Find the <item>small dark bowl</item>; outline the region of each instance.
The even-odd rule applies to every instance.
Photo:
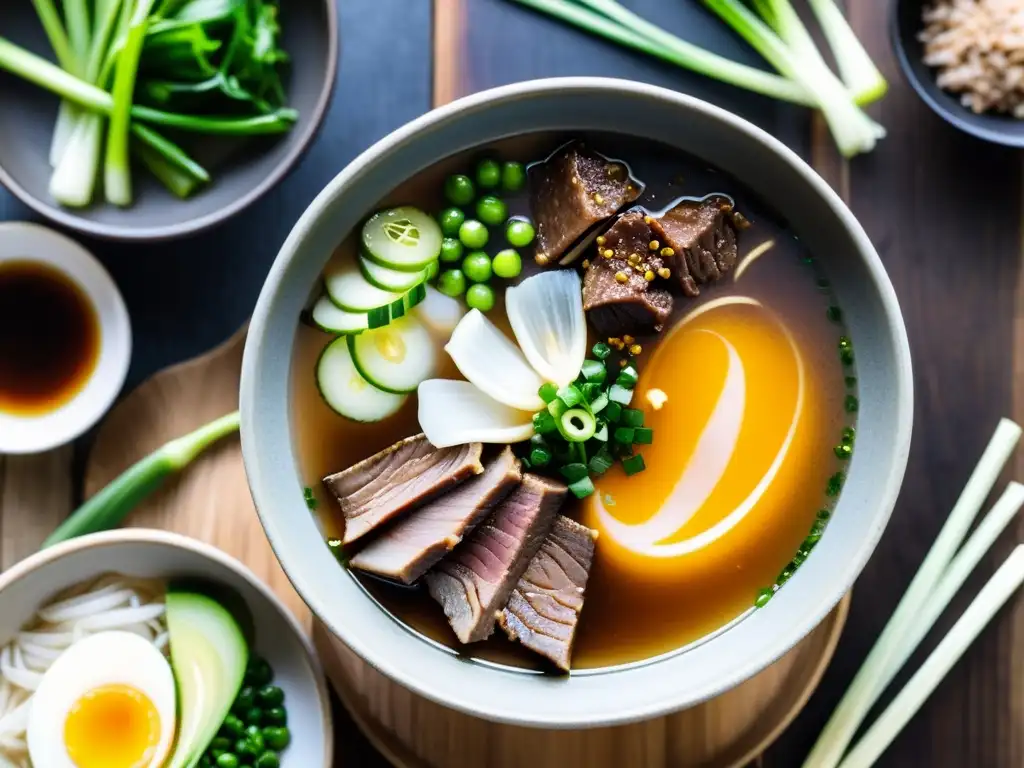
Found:
[[[1024,147],[1024,120],[1005,115],[993,114],[977,114],[961,104],[957,95],[942,90],[936,83],[937,71],[923,63],[924,45],[917,38],[923,27],[922,12],[927,0],[893,0],[891,7],[891,39],[897,58],[908,80],[921,99],[939,116],[958,129],[986,141],[1012,147]]]
[[[287,0],[281,3],[282,44],[292,57],[288,91],[289,105],[298,110],[300,117],[288,134],[239,140],[212,139],[194,151],[196,158],[211,172],[212,182],[192,198],[180,201],[140,168],[133,176],[134,203],[124,210],[106,203],[100,193],[91,207],[83,209],[62,208],[49,196],[48,187],[52,171],[47,159],[59,101],[48,92],[0,71],[0,182],[24,203],[57,224],[92,236],[127,241],[153,241],[182,237],[216,225],[250,205],[279,182],[296,163],[315,136],[330,102],[336,77],[338,57],[338,22],[335,0]],[[4,37],[53,61],[53,55],[31,2],[0,2],[0,28]]]

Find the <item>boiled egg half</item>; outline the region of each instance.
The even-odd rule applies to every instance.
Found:
[[[27,743],[32,764],[41,768],[158,768],[165,763],[173,741],[176,719],[176,688],[170,665],[158,649],[139,635],[109,630],[86,637],[69,647],[48,669],[32,699],[27,730]]]

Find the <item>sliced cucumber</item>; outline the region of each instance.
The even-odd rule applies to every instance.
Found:
[[[418,272],[404,272],[382,266],[362,255],[359,259],[359,267],[362,274],[369,283],[383,290],[398,292],[405,292],[422,283],[427,281],[427,270],[422,270]]]
[[[438,366],[438,356],[437,346],[425,326],[413,315],[391,323],[386,327],[350,337],[348,343],[355,367],[365,379],[380,390],[397,394],[403,394],[415,391],[419,384],[434,375]]]
[[[341,416],[360,422],[373,422],[380,421],[396,413],[408,399],[408,395],[399,395],[380,390],[365,380],[355,366],[347,342],[347,337],[339,337],[326,346],[317,362],[316,373],[316,382],[321,395],[327,405]]]
[[[357,313],[349,312],[338,307],[326,296],[322,296],[314,305],[309,315],[312,322],[316,327],[328,333],[343,334],[357,334],[370,328],[368,313]]]
[[[361,272],[355,261],[351,260],[337,265],[333,265],[325,272],[324,279],[325,289],[332,302],[342,309],[352,312],[366,312],[389,306],[402,299],[402,293],[380,289],[368,282]]]
[[[403,206],[378,212],[367,221],[362,230],[362,243],[369,259],[383,266],[399,271],[418,272],[426,268],[431,262],[439,257],[443,236],[440,227],[433,217],[414,207]]]

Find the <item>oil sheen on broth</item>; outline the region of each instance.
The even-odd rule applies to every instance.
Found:
[[[832,449],[844,424],[845,383],[835,344],[842,330],[827,318],[828,298],[820,289],[820,275],[804,261],[802,245],[735,181],[671,149],[618,136],[588,135],[588,143],[606,155],[625,159],[648,187],[639,203],[656,210],[683,195],[729,194],[753,225],[742,234],[739,259],[769,239],[775,244],[758,259],[704,290],[698,299],[681,298],[659,341],[641,339],[640,377],[632,407],[641,408],[657,439],[643,450],[648,470],[628,479],[618,464],[597,482],[597,493],[562,510],[600,533],[573,656],[574,670],[636,662],[679,649],[716,631],[749,610],[759,590],[772,584],[806,537],[823,502],[827,480],[840,467]],[[414,397],[395,416],[375,424],[360,424],[338,417],[320,400],[310,373],[327,337],[304,325],[299,328],[293,367],[293,422],[302,477],[316,495],[318,518],[326,536],[339,535],[340,515],[319,481],[326,475],[355,463],[418,431]],[[538,664],[532,655],[495,633],[491,640],[461,648],[437,606],[420,588],[400,587],[356,573],[369,592],[398,619],[430,639],[475,658],[530,668]],[[435,164],[399,189],[382,204],[411,203],[433,212],[443,206],[437,195],[447,173],[473,164],[473,152]],[[521,138],[492,147],[505,157],[527,161],[546,156],[561,138],[541,135]],[[659,389],[667,399],[659,410],[644,395]],[[356,244],[349,238],[335,256],[350,259]],[[488,316],[501,326],[505,316],[500,303]],[[458,379],[453,365],[439,375]]]

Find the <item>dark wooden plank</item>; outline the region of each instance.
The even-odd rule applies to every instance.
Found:
[[[890,132],[874,153],[849,163],[847,200],[878,249],[894,283],[908,327],[915,370],[916,411],[912,452],[900,500],[883,541],[855,589],[850,618],[838,651],[823,684],[802,715],[761,762],[767,768],[792,768],[801,762],[919,566],[1001,415],[1024,415],[1024,391],[1013,404],[1014,319],[1020,271],[1020,161],[1017,153],[985,145],[954,131],[932,114],[903,81],[891,52],[886,27],[886,2],[865,0],[852,6],[853,24],[892,85],[890,94],[872,111]],[[1023,765],[1022,736],[1024,605],[1004,612],[967,653],[877,765],[881,768],[920,765],[935,768],[961,768],[966,765],[1007,768]],[[909,666],[915,669],[1020,536],[1020,531],[1009,533],[982,566]],[[904,671],[883,701],[887,703],[909,675]]]

